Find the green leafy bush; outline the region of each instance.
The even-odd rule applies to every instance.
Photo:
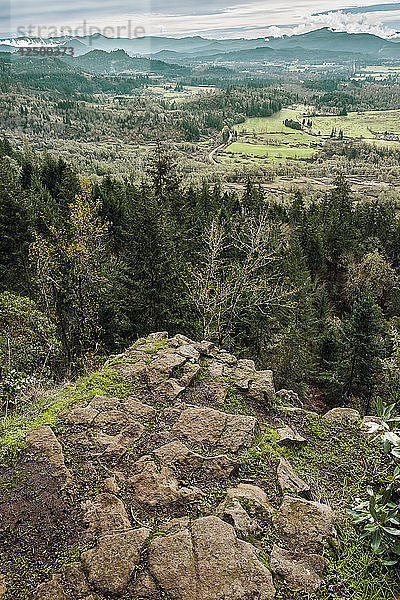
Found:
[[[372,488],[368,488],[369,500],[360,501],[348,508],[348,513],[353,516],[354,522],[363,526],[361,534],[361,539],[370,538],[371,548],[383,564],[389,566],[397,564],[400,559],[400,512],[398,503],[394,501],[394,495],[398,488],[400,481],[400,470],[397,466],[392,483],[386,487],[381,488],[379,493],[375,494]]]
[[[35,303],[28,298],[22,297],[9,292],[2,292],[0,296],[0,370],[14,370],[22,373],[29,374],[44,370],[48,364],[56,358],[60,349],[60,344],[57,338],[55,325],[37,308]]]
[[[60,352],[60,344],[57,338],[56,327],[42,312],[38,310],[34,302],[28,298],[22,297],[9,292],[2,292],[0,296],[0,401],[8,407],[18,395],[37,380],[49,373]]]
[[[355,523],[362,525],[361,539],[370,539],[371,548],[382,563],[388,566],[396,565],[400,560],[400,506],[398,500],[400,492],[400,440],[398,427],[400,419],[395,413],[396,405],[385,406],[379,397],[377,403],[377,409],[381,418],[381,423],[371,423],[369,434],[376,433],[383,445],[383,450],[390,460],[393,472],[376,494],[371,487],[367,488],[369,499],[365,500],[358,499],[352,504],[348,506],[347,511],[353,518]]]

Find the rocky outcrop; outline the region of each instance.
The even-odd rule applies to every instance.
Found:
[[[237,452],[241,449],[251,446],[253,442],[257,425],[257,421],[255,417],[228,414],[209,408],[188,408],[183,410],[173,427],[173,433],[195,443],[206,443],[214,448],[233,453]]]
[[[71,483],[71,473],[66,467],[62,447],[56,436],[51,428],[47,426],[40,426],[42,427],[33,428],[28,432],[26,440],[31,449],[37,453],[39,460],[47,462],[52,466],[54,475],[62,477],[67,484]]]
[[[133,495],[136,501],[149,507],[162,506],[167,506],[174,503],[193,500],[201,496],[202,492],[198,488],[181,486],[171,469],[163,466],[159,467],[153,459],[149,456],[143,456],[133,465],[134,473],[129,479],[128,482],[132,490]]]
[[[141,528],[118,533],[110,534],[101,537],[98,541],[97,547],[82,554],[83,563],[88,574],[89,581],[98,591],[113,594],[122,594],[140,561],[141,553],[144,547],[144,543],[151,533],[149,529]]]
[[[315,592],[321,586],[325,562],[322,556],[315,554],[308,554],[292,551],[288,551],[279,547],[278,545],[274,544],[271,555],[271,570],[273,574],[279,576],[291,590],[302,591],[309,593]]]
[[[81,507],[83,524],[79,541],[88,545],[79,557],[80,561],[61,568],[38,586],[34,600],[105,600],[112,597],[157,600],[166,597],[176,600],[272,600],[275,596],[274,580],[292,590],[313,593],[321,584],[325,564],[321,554],[335,537],[335,516],[330,506],[313,501],[310,486],[300,478],[286,457],[300,452],[307,442],[307,428],[303,424],[309,416],[293,391],[281,390],[280,398],[297,406],[265,411],[275,397],[272,372],[267,370],[258,371],[253,361],[236,357],[207,341],[195,342],[179,334],[169,339],[164,331],[140,340],[124,354],[113,358],[105,366],[113,376],[112,396],[95,395],[62,414],[54,430],[47,426],[32,429],[27,436],[30,452],[48,465],[55,476],[69,482],[68,492]],[[327,422],[353,423],[359,419],[353,410],[336,409],[324,416]],[[274,428],[270,453],[262,434],[265,426]],[[6,585],[0,576],[0,599]],[[115,397],[121,379],[122,398]],[[85,487],[88,478],[94,487]]]
[[[238,539],[232,526],[216,517],[212,516],[195,520],[190,527],[168,535],[157,537],[149,547],[149,565],[152,574],[162,588],[176,600],[242,600],[247,597],[256,600],[272,600],[275,595],[271,574],[258,558],[256,549],[252,545]]]
[[[191,451],[183,444],[180,441],[176,440],[155,450],[154,453],[159,461],[168,466],[172,467],[176,470],[199,471],[216,477],[225,479],[229,478],[238,466],[237,461],[225,455],[212,456],[208,457]]]
[[[361,418],[360,413],[356,410],[348,408],[334,408],[326,413],[323,417],[325,420],[331,423],[343,423],[354,424],[358,422]]]
[[[329,540],[333,540],[336,536],[336,531],[334,526],[335,516],[331,508],[327,505],[316,502],[308,501],[303,499],[285,495],[281,507],[277,513],[273,518],[273,522],[275,529],[280,537],[286,542],[289,548],[295,551],[317,553],[329,545]]]
[[[300,478],[296,475],[292,467],[288,461],[284,458],[280,458],[279,463],[277,469],[278,483],[282,492],[291,492],[297,494],[303,494],[307,496],[310,494],[310,486]]]

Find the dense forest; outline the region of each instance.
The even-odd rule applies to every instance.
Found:
[[[398,364],[400,331],[400,221],[395,205],[389,201],[354,201],[343,176],[338,175],[334,189],[315,200],[296,194],[286,202],[271,199],[249,181],[244,193],[223,192],[219,186],[184,187],[167,152],[159,145],[141,182],[117,181],[107,176],[94,186],[63,161],[46,154],[41,160],[30,151],[16,152],[5,140],[1,146],[1,241],[0,254],[2,327],[11,334],[2,337],[1,357],[3,401],[10,398],[10,389],[27,376],[46,372],[58,377],[82,368],[86,360],[120,350],[146,332],[167,329],[213,340],[242,356],[257,357],[259,365],[272,367],[278,384],[292,387],[302,394],[314,394],[323,399],[366,409],[376,393],[394,398],[400,383]],[[10,346],[10,339],[16,340],[17,348]]]
[[[0,54],[0,600],[141,598],[307,600],[400,600],[400,144],[400,44],[374,35],[349,35],[326,28],[299,35],[251,39],[151,36],[150,40],[84,36],[73,41],[77,56],[58,58],[51,39],[47,49],[12,51],[5,39]],[[153,554],[171,540],[160,558]]]
[[[223,90],[203,95],[197,99],[183,103],[147,98],[139,94],[137,97],[127,98],[118,95],[104,105],[104,97],[92,98],[86,102],[76,98],[62,99],[58,93],[45,99],[42,94],[33,95],[30,99],[21,96],[17,89],[1,99],[0,127],[4,130],[8,129],[17,132],[33,134],[39,138],[54,137],[79,140],[84,136],[86,141],[99,141],[103,136],[110,135],[119,141],[130,140],[134,133],[136,142],[140,141],[144,142],[155,139],[197,141],[203,136],[209,136],[221,130],[225,124],[232,126],[250,116],[267,117],[279,111],[284,104],[296,101],[298,96],[280,89],[248,86],[230,86]],[[144,82],[140,78],[130,81],[129,85],[135,87]]]

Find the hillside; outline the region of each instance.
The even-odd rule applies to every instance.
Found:
[[[285,49],[297,47],[310,50],[326,50],[331,51],[336,48],[343,52],[367,54],[377,57],[380,55],[390,58],[400,58],[400,48],[393,42],[374,35],[364,33],[356,34],[352,34],[344,32],[336,32],[326,27],[321,29],[295,36],[270,39],[267,44],[276,49]]]
[[[171,338],[159,332],[137,342],[123,354],[110,358],[101,369],[50,397],[38,399],[28,410],[5,419],[1,435],[0,492],[1,496],[0,593],[1,600],[105,600],[111,598],[159,600],[270,600],[331,599],[378,600],[396,598],[400,590],[399,574],[380,565],[358,538],[345,513],[345,505],[383,477],[387,466],[378,446],[365,433],[368,416],[360,426],[359,413],[349,409],[333,409],[322,417],[311,406],[301,407],[296,395],[283,391],[275,395],[272,371],[257,371],[252,360],[240,360],[209,342],[197,343],[179,334]]]
[[[273,61],[286,63],[298,60],[305,61],[312,61],[316,60],[316,51],[311,49],[305,49],[300,46],[289,48],[275,49],[271,47],[266,47],[222,53],[208,57],[214,61],[223,62],[251,63],[256,62]],[[336,62],[361,60],[365,57],[361,53],[347,52],[346,51],[322,49],[318,51],[318,61]]]
[[[158,53],[174,53],[177,62],[187,62],[213,56],[263,48],[268,49],[287,51],[295,51],[299,49],[303,52],[307,51],[315,57],[317,52],[332,52],[336,50],[350,54],[367,56],[371,59],[400,59],[400,47],[396,40],[389,40],[367,33],[359,33],[353,34],[332,30],[327,27],[302,34],[275,38],[231,39],[210,39],[199,36],[192,36],[179,38],[155,36],[133,37],[107,37],[98,33],[85,36],[51,38],[52,45],[57,40],[61,46],[73,46],[76,56],[84,55],[94,50],[100,50],[108,52],[122,50],[132,57],[158,55]],[[28,38],[15,38],[15,43],[20,44]],[[10,46],[2,45],[3,50],[11,50]]]
[[[85,55],[74,57],[66,57],[62,60],[67,62],[75,68],[97,74],[117,74],[123,72],[127,72],[134,73],[138,72],[145,73],[157,73],[182,74],[190,72],[186,67],[166,63],[159,60],[153,60],[146,58],[132,58],[123,50],[117,50],[109,52],[102,50],[92,50]]]

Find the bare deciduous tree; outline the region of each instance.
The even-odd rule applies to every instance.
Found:
[[[246,312],[258,312],[264,316],[270,313],[274,307],[283,307],[290,308],[290,292],[285,287],[285,283],[279,268],[280,250],[285,238],[278,229],[272,226],[265,215],[249,220],[244,224],[235,225],[232,233],[228,236],[225,223],[215,219],[204,235],[204,249],[197,266],[190,267],[185,282],[189,298],[196,308],[202,322],[202,333],[205,339],[216,339],[220,345],[231,335],[239,319]]]

